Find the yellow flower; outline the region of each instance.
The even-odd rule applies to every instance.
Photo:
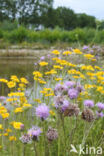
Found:
[[[8,133],[5,133],[2,135],[7,136],[8,136]]]
[[[27,79],[23,77],[21,78],[20,79],[21,83],[28,84],[29,83]]]
[[[11,80],[15,82],[19,82],[19,80],[17,76],[16,75],[12,75],[11,78]]]
[[[48,64],[48,62],[43,61],[39,63],[41,67],[42,66],[47,66]]]
[[[0,79],[0,82],[7,83],[8,83],[8,80],[4,79]]]
[[[87,65],[85,65],[81,66],[82,71],[83,70],[87,70],[94,71],[94,69],[91,65],[85,66]]]
[[[7,84],[8,88],[14,88],[16,85],[16,83],[12,81],[9,81]]]
[[[35,99],[33,100],[39,103],[41,103],[41,100],[39,99]]]
[[[100,70],[102,69],[98,66],[95,66],[95,69]]]
[[[55,112],[51,110],[50,109],[50,114],[53,116],[55,116]]]
[[[57,55],[61,54],[60,53],[58,50],[54,50],[53,52],[52,50],[52,54]]]
[[[19,100],[16,98],[9,98],[5,100],[8,102],[11,102]]]
[[[2,124],[0,124],[0,129],[3,129]]]
[[[58,65],[54,65],[53,68],[58,69],[62,69],[64,68]]]
[[[19,83],[19,87],[21,88],[25,88],[27,86],[23,83]]]
[[[7,109],[3,106],[1,106],[0,109],[0,114],[7,113]]]
[[[94,55],[89,54],[85,54],[84,57],[88,59],[94,59]]]
[[[16,129],[20,130],[22,125],[24,124],[20,122],[15,122],[14,120],[13,125],[13,127]]]
[[[71,67],[76,67],[76,65],[69,62],[68,61],[68,66]]]
[[[38,78],[38,82],[42,84],[46,84],[46,81],[39,79]]]
[[[9,117],[9,113],[5,113],[1,114],[2,118],[5,119]]]
[[[50,75],[57,74],[57,71],[53,69],[47,72],[45,72],[45,75]]]
[[[58,81],[62,80],[62,78],[55,78],[56,81]]]
[[[19,113],[23,112],[22,107],[19,107],[14,110],[15,113],[18,113],[21,112]]]
[[[64,50],[63,55],[68,55],[73,53],[70,51],[65,51]]]
[[[41,79],[42,75],[39,71],[34,71],[33,73],[34,77],[39,78],[40,77]]]
[[[28,107],[29,108],[33,106],[30,104],[23,104],[23,108],[24,108]]]
[[[9,139],[11,141],[16,141],[16,137],[14,136],[10,136]]]
[[[23,97],[25,95],[24,92],[12,92],[7,95],[10,97],[15,96],[19,97]]]
[[[8,128],[7,130],[6,128],[6,132],[10,133],[11,131],[12,133],[12,130]]]
[[[82,52],[78,49],[74,49],[73,52],[77,54],[82,54]]]

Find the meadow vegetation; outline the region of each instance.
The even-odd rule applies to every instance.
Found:
[[[70,153],[72,143],[76,148],[80,143],[86,153],[86,147],[93,147],[101,149],[96,154],[104,156],[104,97],[104,74],[103,65],[98,62],[98,58],[94,55],[90,53],[85,49],[88,47],[84,47],[84,50],[74,49],[69,50],[71,51],[65,51],[61,52],[57,50],[55,50],[50,53],[46,55],[41,57],[34,65],[33,77],[34,83],[29,82],[28,78],[22,77],[18,77],[15,75],[11,75],[10,79],[0,78],[1,93],[0,100],[0,155],[5,156],[26,156],[30,155],[41,156],[70,156],[68,155],[74,156],[78,154],[72,152]],[[75,62],[69,57],[73,58],[77,58],[77,62]],[[87,155],[89,152],[87,149]],[[92,155],[95,153],[92,151]],[[79,154],[83,156],[83,153]]]
[[[45,29],[40,31],[30,30],[22,26],[19,26],[21,27],[12,30],[8,30],[0,29],[0,43],[1,41],[0,47],[3,48],[3,47],[5,48],[9,46],[9,45],[16,44],[25,43],[25,46],[27,43],[27,48],[29,43],[34,43],[46,45],[47,48],[47,45],[54,45],[57,43],[66,43],[70,45],[74,43],[78,43],[82,45],[85,44],[91,44],[89,45],[98,44],[103,44],[104,42],[104,30],[101,30],[97,31],[96,29],[90,28],[89,29],[85,28],[84,29],[78,28],[75,29],[70,31],[64,30],[60,30],[62,29],[57,28],[53,30],[49,29]]]

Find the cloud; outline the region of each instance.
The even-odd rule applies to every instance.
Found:
[[[103,8],[104,4],[104,0],[54,0],[54,6],[55,8],[59,6],[64,6],[68,7],[72,9],[77,13],[83,13],[83,12],[88,14],[91,15],[92,15],[99,19],[104,19],[104,6]]]

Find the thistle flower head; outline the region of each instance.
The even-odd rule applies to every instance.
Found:
[[[45,60],[45,56],[41,56],[40,58],[41,62],[43,60]]]
[[[58,134],[57,130],[53,128],[49,128],[46,135],[49,141],[52,141],[57,139],[58,138]]]
[[[62,112],[63,112],[68,108],[69,104],[70,104],[68,100],[64,100],[63,103],[63,105],[61,107]]]
[[[64,98],[64,96],[55,96],[54,99],[54,101],[56,109],[58,109],[62,112],[63,112],[67,109],[69,105],[69,101]]]
[[[71,88],[75,87],[76,83],[73,81],[66,81],[65,84],[66,87]]]
[[[85,100],[84,103],[85,106],[90,107],[94,107],[94,102],[91,100]]]
[[[77,83],[76,88],[77,91],[80,92],[84,91],[84,90],[83,86],[79,83]]]
[[[104,113],[102,112],[98,112],[97,110],[96,114],[98,118],[100,118],[104,117]]]
[[[59,95],[60,95],[60,96],[65,94],[67,91],[67,87],[65,85],[57,84],[55,87],[54,92],[56,96]]]
[[[37,127],[38,126],[33,126],[32,128],[28,130],[28,135],[30,135],[32,139],[33,140],[37,141],[39,137],[42,132],[41,128]]]
[[[68,95],[70,99],[76,99],[77,98],[79,94],[78,90],[74,89],[76,88],[72,88],[68,90]]]
[[[69,104],[68,108],[64,111],[64,116],[74,116],[72,115],[78,116],[80,110],[77,104]]]
[[[42,104],[37,107],[36,108],[36,116],[39,117],[41,118],[39,119],[46,120],[44,119],[48,118],[49,114],[49,108],[46,104]]]
[[[6,98],[5,96],[0,96],[0,101],[4,101]]]
[[[99,103],[96,104],[97,106],[100,110],[104,110],[104,103],[99,102]]]
[[[31,138],[29,134],[25,134],[21,136],[20,139],[23,144],[26,144],[31,142]]]
[[[82,119],[88,121],[88,122],[92,122],[94,119],[94,114],[92,110],[88,108],[86,108],[82,113]]]

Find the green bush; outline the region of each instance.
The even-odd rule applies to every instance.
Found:
[[[7,35],[8,40],[12,43],[20,43],[24,41],[28,40],[28,30],[24,27],[20,26],[19,28],[14,30],[10,33]]]
[[[0,30],[0,38],[3,38],[3,32],[4,31]]]
[[[4,22],[0,23],[0,28],[3,30],[7,31],[11,31],[18,28],[18,22],[16,21],[12,22],[5,20]]]
[[[87,44],[92,43],[90,44],[97,43],[104,43],[104,30],[101,30],[97,31],[96,29],[83,28],[85,29],[77,28],[75,29],[70,31],[62,30],[58,28],[53,29],[55,30],[47,29],[46,29],[39,31],[30,30],[24,27],[25,26],[21,26],[11,31],[5,30],[4,30],[0,28],[0,38],[1,38],[5,41],[11,43],[16,43],[16,44],[24,42],[31,43],[35,42],[48,44],[52,43],[51,44],[59,42],[70,43],[78,42],[82,44]]]
[[[101,30],[97,33],[95,41],[97,43],[104,43],[104,30]]]
[[[86,43],[91,43],[94,39],[96,36],[95,37],[96,33],[96,30],[91,28],[88,29],[87,27],[86,29],[84,29],[86,36]]]

